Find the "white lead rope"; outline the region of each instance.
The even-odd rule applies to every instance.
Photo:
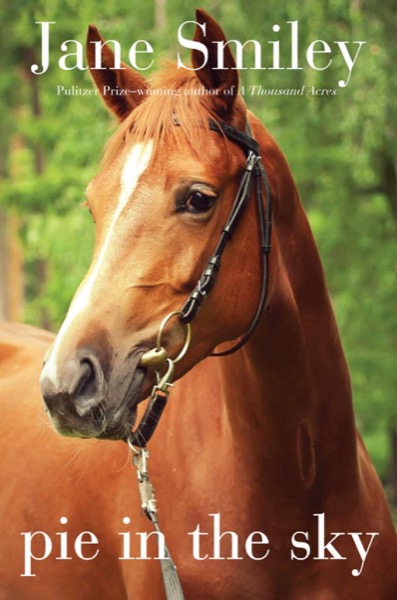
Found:
[[[177,570],[167,546],[164,535],[160,529],[157,517],[157,507],[154,489],[150,481],[147,466],[149,455],[147,448],[137,448],[131,444],[129,444],[133,454],[132,461],[137,470],[138,486],[141,498],[141,507],[144,512],[153,525],[155,531],[163,536],[164,544],[164,556],[160,557],[160,561],[165,591],[167,600],[184,600],[184,596]]]

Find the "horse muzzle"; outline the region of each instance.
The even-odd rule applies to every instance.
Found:
[[[138,366],[143,350],[134,349],[123,364],[111,369],[104,368],[98,355],[90,350],[78,351],[75,356],[63,361],[55,371],[51,357],[44,367],[40,382],[45,407],[57,432],[65,436],[114,439],[124,438],[135,422],[138,402],[143,399],[142,388],[147,370]]]

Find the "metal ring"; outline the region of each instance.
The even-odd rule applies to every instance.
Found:
[[[166,324],[167,326],[168,321],[175,317],[179,317],[183,315],[181,311],[174,311],[169,314],[165,317],[161,323],[157,336],[156,341],[156,348],[158,351],[162,347],[161,340]],[[182,323],[186,326],[186,335],[184,343],[182,348],[176,358],[172,359],[173,363],[179,362],[185,355],[189,347],[191,339],[191,327],[190,323],[184,323],[180,321]]]
[[[139,456],[142,452],[142,448],[139,448],[134,445],[131,440],[131,436],[129,435],[126,441],[129,447],[133,454],[133,459],[135,463],[135,458]]]

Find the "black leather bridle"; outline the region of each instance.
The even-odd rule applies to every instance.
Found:
[[[271,248],[271,227],[272,201],[269,181],[261,160],[259,144],[253,139],[248,121],[245,133],[224,122],[209,120],[209,130],[222,134],[242,148],[246,154],[246,165],[237,194],[227,221],[222,229],[221,235],[215,250],[209,260],[196,286],[189,296],[181,310],[179,318],[184,323],[189,323],[193,320],[202,301],[211,292],[221,265],[221,259],[228,242],[231,238],[249,200],[253,184],[254,186],[260,232],[260,242],[262,257],[262,286],[257,310],[249,328],[240,340],[231,348],[225,351],[211,354],[211,356],[225,356],[233,353],[240,349],[248,340],[258,324],[266,301],[268,286],[268,258]],[[262,188],[265,192],[266,207],[263,206],[263,197]]]
[[[262,279],[261,290],[257,309],[250,326],[240,340],[230,348],[222,352],[213,353],[209,356],[224,356],[232,354],[244,346],[255,329],[261,317],[267,299],[269,272],[269,254],[271,249],[272,199],[269,181],[261,160],[259,144],[252,138],[251,131],[247,121],[247,134],[221,121],[216,122],[210,119],[209,124],[210,130],[219,133],[240,146],[246,154],[246,166],[229,216],[223,228],[217,245],[195,287],[188,297],[181,310],[170,315],[177,315],[181,322],[189,326],[196,314],[203,300],[213,289],[221,264],[222,255],[237,226],[251,195],[252,187],[254,186],[260,234],[260,243],[262,258]],[[167,402],[168,396],[168,387],[171,383],[172,377],[168,380],[166,375],[162,380],[165,385],[155,385],[144,414],[136,430],[130,432],[126,437],[131,446],[144,448],[154,432]],[[163,363],[167,360],[173,371],[174,361],[168,358],[164,348],[158,348],[154,351],[164,352]],[[263,202],[263,189],[266,197],[266,207]]]

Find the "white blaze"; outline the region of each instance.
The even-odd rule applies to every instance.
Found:
[[[79,314],[89,306],[96,281],[101,270],[108,257],[108,250],[111,248],[116,224],[121,216],[123,211],[136,188],[140,177],[148,166],[152,154],[153,142],[151,139],[149,142],[136,144],[131,148],[121,172],[120,185],[120,193],[118,202],[101,249],[96,259],[94,267],[81,285],[72,302],[67,315],[57,336],[48,361],[43,372],[47,376],[56,384],[57,379],[57,356],[65,333]]]

